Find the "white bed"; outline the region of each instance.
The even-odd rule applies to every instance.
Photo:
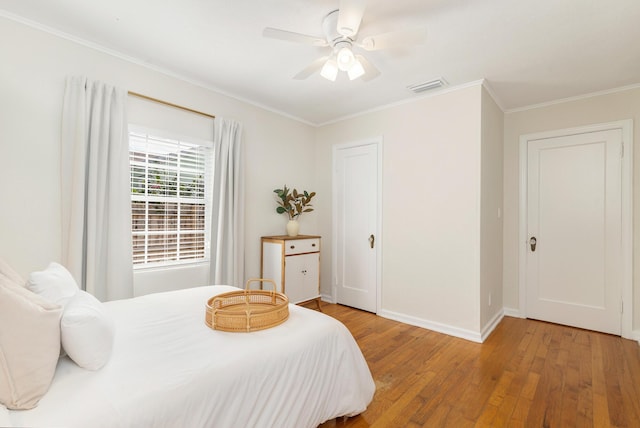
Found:
[[[289,319],[278,327],[250,333],[231,333],[212,330],[204,323],[205,303],[213,295],[238,289],[228,286],[210,286],[144,296],[104,304],[116,323],[114,347],[108,363],[98,371],[85,370],[66,357],[60,358],[51,387],[33,410],[0,410],[0,426],[110,427],[261,427],[315,427],[329,419],[361,413],[371,401],[375,388],[369,369],[353,337],[341,323],[319,312],[291,305]]]

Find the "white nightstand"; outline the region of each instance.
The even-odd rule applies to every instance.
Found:
[[[295,237],[284,236],[266,236],[261,238],[261,277],[265,279],[271,279],[275,281],[279,292],[283,292],[289,299],[290,303],[303,303],[315,300],[320,311],[320,236],[306,235],[299,235]]]

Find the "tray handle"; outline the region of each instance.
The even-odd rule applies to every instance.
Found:
[[[264,283],[268,283],[272,284],[273,290],[271,291],[276,292],[277,285],[274,280],[270,279],[256,278],[250,278],[252,279],[248,279],[245,285],[245,290],[249,290],[250,283],[255,282],[259,282],[261,283],[261,287],[259,288],[263,289],[263,287]]]

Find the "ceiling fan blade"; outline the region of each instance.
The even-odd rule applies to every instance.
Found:
[[[337,28],[338,33],[344,36],[353,38],[357,34],[366,6],[366,0],[340,0],[339,9]]]
[[[391,32],[373,36],[365,37],[360,43],[356,44],[366,50],[371,51],[392,48],[398,46],[403,46],[421,44],[425,42],[426,38],[426,29],[421,29],[403,30],[395,32]]]
[[[359,55],[355,55],[356,59],[360,62],[363,67],[365,71],[364,75],[359,78],[364,81],[368,81],[372,80],[377,77],[382,73],[363,56],[358,54]]]
[[[274,28],[267,27],[263,31],[263,36],[265,37],[298,43],[321,47],[328,46],[327,40],[317,37],[303,34]]]
[[[314,61],[308,66],[302,70],[293,77],[296,80],[303,80],[307,78],[313,74],[321,70],[325,63],[329,57],[325,57],[319,58]]]

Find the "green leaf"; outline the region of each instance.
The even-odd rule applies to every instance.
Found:
[[[317,192],[309,192],[304,189],[301,193],[295,188],[289,189],[286,184],[280,189],[275,189],[273,192],[277,194],[279,200],[275,200],[278,205],[276,209],[277,213],[282,214],[287,213],[290,219],[295,219],[305,212],[310,212],[314,210],[310,202]]]

